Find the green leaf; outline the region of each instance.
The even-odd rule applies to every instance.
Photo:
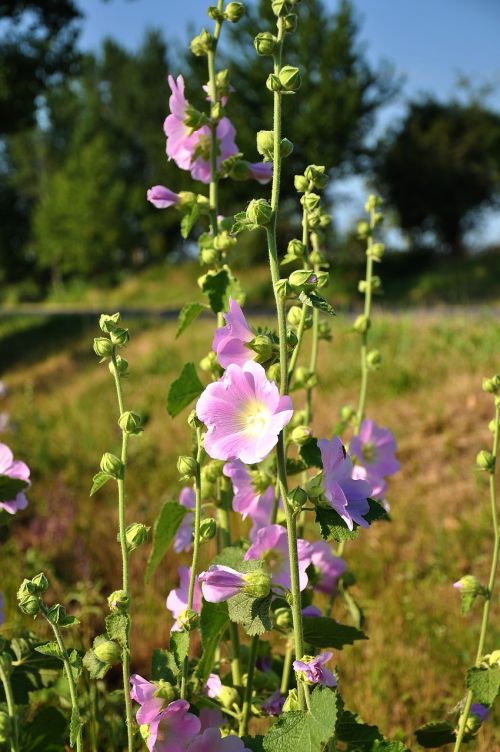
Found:
[[[115,640],[124,649],[128,647],[128,639],[130,624],[130,620],[128,615],[118,613],[109,615],[105,619],[106,631],[110,640]]]
[[[337,724],[336,731],[336,738],[353,746],[360,745],[366,745],[377,740],[381,740],[382,737],[377,726],[374,726],[363,723],[357,716],[349,711],[344,711],[340,719]]]
[[[204,391],[204,387],[199,378],[193,363],[186,363],[179,376],[171,385],[168,393],[167,402],[167,410],[172,417],[176,416]]]
[[[81,674],[82,668],[82,659],[79,653],[74,648],[69,654],[68,658],[72,673],[76,685],[79,680]]]
[[[181,505],[176,502],[166,502],[163,506],[157,519],[154,524],[152,538],[152,546],[146,569],[145,582],[148,582],[163,558],[172,542],[181,524],[187,511],[186,507]]]
[[[381,520],[389,520],[389,516],[387,512],[384,508],[381,503],[374,499],[369,498],[368,501],[370,509],[368,513],[364,515],[364,519],[370,524],[376,521]]]
[[[472,668],[468,670],[466,681],[467,688],[472,691],[474,701],[491,707],[500,691],[500,666],[494,666],[489,668]]]
[[[90,492],[90,496],[94,495],[97,491],[105,485],[112,477],[111,475],[105,472],[98,472],[93,478],[93,482],[92,487]]]
[[[398,741],[382,740],[378,740],[374,742],[374,744],[365,752],[411,752],[403,743]]]
[[[80,719],[79,714],[77,709],[73,707],[72,710],[70,724],[70,746],[72,747],[76,746],[77,739],[81,729],[83,725]]]
[[[26,752],[61,752],[65,747],[67,727],[67,721],[63,714],[58,711],[55,707],[44,707],[37,713],[32,721],[23,721],[21,729],[20,748]]]
[[[307,306],[316,308],[332,316],[336,315],[334,308],[323,298],[315,292],[311,292],[307,293],[304,291],[302,291],[299,296],[300,301]]]
[[[217,272],[206,274],[203,284],[202,289],[208,296],[211,309],[215,313],[223,312],[227,309],[229,296],[228,292],[230,284],[230,277],[227,269],[222,269]]]
[[[188,212],[182,217],[181,224],[181,235],[183,239],[187,239],[195,223],[200,215],[200,210],[197,204],[195,202],[190,208],[189,212]]]
[[[207,310],[207,305],[195,302],[193,303],[188,303],[184,305],[179,314],[178,321],[178,327],[175,336],[176,340],[189,326],[189,325],[195,321],[202,311]]]
[[[216,564],[228,566],[240,572],[245,571],[244,553],[242,549],[236,546],[230,546],[225,548],[213,559],[213,563]]]
[[[418,729],[415,734],[417,741],[420,745],[426,748],[436,748],[455,742],[455,733],[453,725],[448,722],[444,721],[442,722],[433,722],[426,724]]]
[[[330,647],[340,650],[346,645],[352,645],[355,641],[368,639],[364,633],[353,626],[341,624],[328,617],[303,617],[303,626],[304,640],[315,647],[322,648]]]
[[[365,621],[364,613],[362,608],[345,587],[341,587],[341,595],[344,600],[350,615],[355,625],[358,629],[362,628]]]
[[[241,738],[245,747],[253,752],[264,752],[264,747],[263,745],[264,737],[259,735],[255,737],[249,736],[245,736]]]
[[[329,688],[317,686],[311,694],[311,712],[301,711],[293,711],[282,714],[275,725],[271,727],[264,738],[264,752],[318,752],[323,749],[323,745],[334,736],[337,713],[337,694]]]
[[[89,649],[85,654],[83,658],[83,666],[87,669],[92,679],[102,679],[106,674],[110,667],[110,664],[103,662],[98,658],[93,649]]]
[[[203,601],[200,619],[200,627],[202,647],[202,655],[197,668],[197,673],[201,680],[205,683],[212,670],[216,651],[225,632],[229,623],[228,607],[226,603],[220,603],[216,604]]]
[[[153,649],[152,660],[151,679],[154,681],[165,680],[175,685],[178,674],[178,669],[173,655],[169,651],[162,649]]]
[[[183,665],[185,658],[188,656],[190,639],[189,641],[189,632],[182,632],[173,632],[170,637],[170,648],[174,657],[176,665],[180,670]]]
[[[339,542],[345,540],[352,540],[356,538],[359,532],[359,527],[355,522],[352,532],[347,526],[345,522],[336,511],[330,508],[318,508],[316,510],[316,522],[319,523],[322,537],[326,540],[333,540]],[[369,507],[369,512],[364,517],[367,522],[371,524],[374,521],[388,518],[387,513],[380,503],[372,499],[368,499]]]
[[[308,467],[316,467],[322,469],[323,467],[320,449],[319,449],[316,438],[311,438],[303,444],[299,451],[302,458]]]
[[[15,499],[18,494],[29,487],[29,483],[23,480],[16,478],[12,478],[4,474],[0,474],[0,502],[11,501]]]
[[[252,222],[246,217],[246,212],[238,212],[234,217],[234,222],[231,229],[231,235],[237,235],[243,231],[251,231],[259,229],[259,225]]]
[[[227,600],[228,606],[229,618],[234,622],[242,625],[246,633],[250,636],[260,635],[266,631],[271,630],[273,625],[269,615],[270,606],[272,598],[271,594],[264,598],[255,598],[245,593],[241,592]]]
[[[54,657],[60,660],[63,660],[58,646],[57,642],[53,641],[52,642],[48,642],[42,645],[35,647],[35,650],[40,653],[47,656]]]

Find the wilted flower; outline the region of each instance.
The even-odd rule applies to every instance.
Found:
[[[369,511],[368,499],[371,493],[371,485],[364,480],[356,480],[352,478],[353,463],[351,459],[347,454],[341,440],[336,436],[330,441],[323,439],[318,441],[323,464],[323,485],[324,495],[329,504],[346,523],[347,527],[352,530],[355,523],[363,527],[369,526],[364,517]]]
[[[190,568],[182,565],[178,570],[180,581],[179,587],[170,591],[166,601],[166,606],[171,612],[176,621],[172,627],[171,631],[179,631],[180,627],[178,620],[179,615],[188,607],[188,596],[190,576]],[[192,610],[199,614],[201,612],[202,598],[201,590],[196,578],[195,581],[194,593]]]
[[[276,383],[268,381],[264,368],[253,361],[248,361],[241,367],[235,364],[230,364],[221,379],[208,385],[198,400],[196,407],[197,416],[208,428],[204,445],[207,454],[214,459],[229,460],[238,459],[249,464],[257,463],[263,460],[277,443],[279,433],[291,419],[293,412],[291,399],[287,396],[280,396]]]
[[[0,473],[14,479],[18,479],[29,483],[30,471],[28,467],[24,462],[14,459],[12,452],[6,444],[0,443]],[[24,492],[18,492],[14,500],[4,501],[0,501],[0,510],[3,509],[10,514],[12,514],[27,507],[28,502]]]
[[[242,310],[238,303],[233,298],[229,298],[229,311],[223,315],[227,325],[217,329],[215,333],[212,346],[215,353],[220,364],[223,368],[227,368],[231,364],[236,364],[242,367],[246,361],[254,359],[257,354],[245,345],[252,340],[254,336],[248,325]]]
[[[192,512],[188,512],[184,517],[182,522],[178,529],[175,537],[173,546],[176,553],[190,550],[192,546],[194,515]],[[196,498],[194,490],[190,487],[185,487],[181,489],[179,497],[179,503],[188,509],[194,509],[196,504]]]
[[[180,199],[179,195],[167,188],[161,185],[157,185],[147,190],[147,200],[157,208],[160,209],[168,208],[179,203]]]
[[[305,681],[309,684],[322,684],[330,687],[334,687],[338,684],[333,673],[324,666],[331,658],[334,653],[328,652],[324,652],[315,657],[304,656],[302,660],[294,660],[293,667],[296,672],[301,672]]]
[[[254,487],[252,476],[246,466],[239,459],[224,464],[223,473],[232,480],[234,493],[232,505],[235,512],[239,512],[244,520],[249,516],[253,523],[249,538],[254,541],[258,530],[270,524],[274,503],[274,490],[271,485],[261,493]]]
[[[201,725],[199,718],[189,712],[189,703],[183,699],[172,702],[149,723],[147,745],[149,752],[184,752],[193,738],[199,733]]]
[[[336,591],[339,578],[344,572],[346,568],[346,562],[341,558],[333,555],[330,545],[325,540],[320,540],[312,543],[312,554],[311,556],[312,564],[315,568],[316,578],[313,585],[315,590],[331,595]]]
[[[281,694],[280,689],[276,689],[270,697],[266,701],[262,703],[262,710],[268,714],[272,716],[278,716],[281,714],[285,700],[285,696]]]
[[[257,533],[255,541],[245,554],[245,560],[260,559],[264,562],[264,568],[271,577],[274,585],[279,585],[287,589],[291,588],[290,575],[290,564],[288,544],[288,534],[286,528],[277,524],[260,529]],[[299,577],[300,590],[304,590],[308,583],[308,579],[306,571],[311,562],[311,545],[303,539],[297,539],[298,549]]]
[[[353,469],[352,478],[365,480],[372,486],[372,498],[383,499],[387,486],[385,478],[397,472],[400,468],[400,462],[395,458],[396,442],[391,430],[379,427],[373,420],[365,419],[361,425],[359,433],[351,439],[349,446],[350,453],[356,458],[357,462]]]

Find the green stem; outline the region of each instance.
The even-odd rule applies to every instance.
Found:
[[[283,671],[281,680],[280,691],[282,695],[286,695],[288,693],[290,676],[293,657],[294,653],[294,648],[293,643],[290,639],[287,644],[284,662],[283,667]]]
[[[312,315],[312,330],[311,349],[309,367],[311,373],[316,373],[319,347],[319,310],[314,307]],[[313,418],[313,387],[308,387],[306,401],[306,412],[307,424],[310,424]],[[316,233],[312,233],[311,238],[314,251],[319,251],[319,241]],[[319,273],[319,265],[315,263],[314,268],[315,273]]]
[[[491,509],[494,540],[491,565],[486,597],[484,602],[481,626],[476,654],[475,667],[479,666],[483,656],[493,592],[497,573],[500,550],[500,530],[498,516],[496,489],[496,462],[498,458],[498,454],[500,427],[500,404],[496,406],[495,423],[492,454],[495,459],[495,467],[490,474],[489,484]],[[465,706],[463,710],[454,748],[454,752],[460,751],[473,698],[472,691],[468,690]]]
[[[291,382],[301,348],[303,340],[308,309],[308,307],[304,302],[302,305],[301,316],[297,330],[297,344],[291,357],[288,372],[288,379],[289,387]],[[302,226],[302,243],[305,248],[304,253],[306,257],[308,252],[309,230],[307,214],[305,205],[303,209]],[[307,263],[304,258],[303,268],[307,268]],[[309,188],[305,195],[310,192]]]
[[[234,622],[230,621],[229,626],[229,634],[232,648],[231,655],[231,666],[233,685],[236,689],[241,690],[242,684],[240,657],[240,649],[238,627]],[[221,505],[219,508],[219,523],[222,535],[223,546],[227,547],[231,545],[231,539],[229,513],[229,498],[223,490],[220,494],[221,498]]]
[[[10,746],[11,752],[20,752],[19,741],[18,721],[15,702],[9,675],[0,665],[0,679],[3,686],[7,704],[8,714],[11,720],[12,728],[12,735],[10,741]]]
[[[366,284],[364,306],[364,315],[367,322],[367,326],[365,330],[361,335],[360,364],[361,362],[361,379],[359,400],[356,418],[356,429],[359,431],[365,413],[369,370],[367,358],[368,352],[368,334],[371,323],[370,319],[371,315],[372,293],[373,263],[373,258],[369,251],[373,242],[372,234],[374,226],[374,221],[373,219],[374,211],[372,211],[370,224],[371,230],[368,240],[366,270],[365,280]]]
[[[201,434],[201,429],[197,428],[196,432],[197,436],[197,450],[195,480],[195,510],[193,540],[193,551],[188,592],[187,609],[192,612],[193,608],[194,593],[197,571],[200,542],[200,530],[202,501],[201,484],[201,464],[203,449]],[[189,651],[184,661],[181,682],[181,688],[180,693],[181,699],[186,699],[187,686],[189,666]],[[189,631],[189,639],[191,636],[191,631]]]
[[[240,737],[247,734],[252,702],[253,686],[254,673],[259,641],[259,636],[254,636],[251,641],[249,655],[248,659],[247,678],[243,705],[239,728],[239,735]]]

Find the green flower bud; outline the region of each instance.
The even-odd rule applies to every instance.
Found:
[[[187,419],[187,423],[192,429],[201,428],[204,424],[197,418],[195,409],[193,409],[189,414]]]
[[[305,177],[308,181],[313,183],[316,188],[320,190],[327,186],[328,180],[328,176],[325,174],[326,170],[325,166],[321,165],[309,165],[306,169],[304,173]]]
[[[229,686],[223,685],[220,690],[217,698],[223,707],[229,709],[233,708],[234,704],[238,705],[239,701],[239,696],[238,691],[234,688]]]
[[[484,378],[482,382],[482,387],[485,392],[493,394],[497,394],[500,389],[500,373],[490,378]]]
[[[299,290],[305,289],[310,290],[317,288],[318,277],[314,270],[300,269],[292,272],[288,280],[292,288]]]
[[[264,227],[268,226],[270,224],[273,213],[272,207],[268,201],[264,199],[254,199],[249,204],[246,210],[246,216],[249,221],[259,226]]]
[[[279,279],[275,287],[276,293],[280,298],[284,299],[290,295],[292,291],[292,289],[288,280],[289,279]]]
[[[277,17],[284,17],[288,14],[290,9],[288,0],[272,0],[272,9],[274,13]]]
[[[380,261],[384,255],[385,249],[385,245],[382,243],[373,243],[367,250],[367,254],[372,257],[376,261]]]
[[[193,38],[190,44],[190,48],[192,52],[195,56],[202,56],[206,54],[213,49],[214,41],[212,36],[207,30],[203,29],[200,34]]]
[[[49,608],[46,614],[47,620],[52,624],[58,625],[59,624],[64,625],[67,617],[67,613],[65,607],[61,604],[55,604]]]
[[[12,724],[11,719],[6,712],[0,711],[0,744],[4,744],[8,742],[12,739]]]
[[[317,383],[317,379],[316,375],[305,366],[299,366],[295,371],[295,382],[296,386],[300,387],[309,388],[313,388]]]
[[[359,239],[365,239],[370,235],[371,231],[371,229],[369,223],[365,221],[360,221],[357,225],[357,234]]]
[[[287,33],[292,33],[296,31],[297,27],[297,15],[292,13],[285,16],[284,21],[284,31]]]
[[[198,464],[195,458],[191,456],[179,456],[177,462],[177,469],[180,475],[182,480],[188,480],[196,475]]]
[[[496,430],[496,419],[493,419],[489,422],[488,427],[488,428],[492,434],[494,434]]]
[[[219,21],[223,20],[224,16],[218,9],[217,6],[209,6],[207,10],[207,14],[210,19],[215,21]]]
[[[306,193],[301,199],[301,204],[305,207],[308,212],[314,211],[320,204],[321,198],[318,194],[310,192],[312,193]]]
[[[370,213],[383,204],[382,199],[374,194],[370,194],[364,207],[366,212]]]
[[[184,191],[180,191],[178,195],[180,199],[179,203],[179,207],[185,209],[192,208],[197,202],[197,194],[192,192]]]
[[[384,219],[384,215],[379,212],[377,212],[372,215],[372,223],[374,227],[375,227],[382,223]]]
[[[109,452],[105,452],[102,457],[100,463],[100,469],[104,472],[108,474],[117,479],[123,477],[123,465],[121,461],[118,457],[113,454]]]
[[[109,358],[113,355],[114,347],[110,339],[102,337],[94,338],[93,347],[94,351],[98,357],[105,358]]]
[[[245,14],[245,7],[243,3],[237,2],[230,2],[226,7],[224,14],[224,17],[229,21],[233,23],[237,23]]]
[[[286,607],[279,607],[274,613],[274,617],[276,625],[281,628],[286,630],[290,630],[293,625],[293,621],[291,609]]]
[[[302,317],[302,309],[298,306],[292,306],[289,310],[287,316],[287,321],[291,326],[298,327],[300,324]]]
[[[258,470],[256,471],[250,471],[251,476],[252,480],[252,486],[259,494],[263,494],[273,483],[273,479],[266,471],[262,470]]]
[[[217,532],[217,524],[215,518],[207,518],[202,520],[200,524],[200,533],[199,537],[200,543],[206,542],[214,538]]]
[[[293,152],[294,147],[292,142],[286,138],[282,138],[280,142],[280,157],[284,159],[291,155]]]
[[[154,693],[154,696],[163,699],[169,703],[173,701],[177,698],[177,693],[175,687],[171,683],[162,679],[157,682],[157,688]]]
[[[44,592],[48,589],[49,585],[47,578],[43,572],[41,572],[32,578],[31,582],[35,589],[35,593],[39,594]]]
[[[279,76],[275,74],[269,74],[269,75],[266,81],[266,86],[269,91],[274,92],[281,92],[283,87],[282,86]]]
[[[318,328],[319,338],[327,341],[331,341],[332,337],[332,329],[330,325],[327,321],[321,321]]]
[[[232,247],[237,243],[236,238],[232,237],[227,230],[219,233],[214,239],[214,248],[219,251],[224,252],[228,251]]]
[[[303,446],[311,438],[312,434],[312,430],[307,426],[301,425],[294,428],[291,433],[290,437],[293,443],[299,446]]]
[[[307,414],[306,410],[296,410],[289,424],[289,428],[293,428],[297,426],[304,425],[307,423]]]
[[[130,600],[128,594],[123,590],[117,590],[112,592],[108,598],[108,607],[112,613],[127,613],[128,611]]]
[[[207,478],[202,471],[201,484],[201,488],[202,498],[206,501],[211,499],[215,499],[217,494],[217,488],[215,483]]]
[[[119,355],[115,355],[116,367],[118,374],[122,377],[126,376],[128,371],[128,365],[129,367],[128,361]],[[111,360],[108,366],[110,371],[114,375],[115,364]]]
[[[463,594],[467,594],[477,596],[483,592],[483,588],[481,584],[477,578],[473,575],[464,575],[456,584],[455,582],[455,587]]]
[[[301,193],[305,193],[309,188],[309,180],[302,175],[294,175],[294,185],[297,192]]]
[[[370,324],[370,319],[366,315],[362,314],[355,319],[353,326],[354,330],[360,333],[364,333],[369,330]]]
[[[307,501],[308,496],[306,492],[301,487],[297,486],[297,487],[290,491],[287,496],[287,502],[293,514],[297,515],[301,512],[302,508]]]
[[[297,346],[298,342],[297,334],[292,330],[287,330],[286,335],[286,339],[287,345],[289,350],[292,350]]]
[[[321,289],[327,285],[329,281],[329,272],[325,271],[318,271],[316,272],[317,280],[317,287]]]
[[[277,38],[270,32],[263,32],[256,35],[254,42],[254,46],[258,54],[262,56],[272,56],[275,52],[277,50],[278,42]]]
[[[250,348],[258,355],[257,362],[264,363],[269,360],[270,360],[274,352],[274,347],[272,339],[268,334],[259,334],[250,341],[249,344]]]
[[[186,608],[179,614],[178,619],[178,623],[180,631],[189,632],[194,630],[198,626],[199,620],[199,615],[192,609]]]
[[[133,411],[126,411],[119,417],[118,424],[124,433],[132,435],[137,435],[143,432],[142,421],[141,416],[137,413]]]
[[[499,665],[500,667],[500,650],[495,650],[490,654],[484,657],[487,659],[488,665],[492,667]]]
[[[121,650],[120,646],[116,641],[110,640],[103,640],[93,648],[95,654],[99,660],[110,665],[113,665],[121,661]]]
[[[272,161],[274,152],[274,132],[271,130],[260,130],[257,134],[256,140],[258,153],[263,156],[265,160]]]
[[[476,457],[476,464],[478,469],[486,471],[490,473],[494,473],[495,469],[495,457],[490,451],[486,450],[481,450]]]
[[[346,405],[340,408],[340,416],[342,421],[347,422],[351,420],[355,417],[356,413],[355,408],[350,405]]]
[[[200,369],[206,372],[209,372],[213,370],[218,368],[218,364],[217,357],[214,351],[210,351],[199,363]]]
[[[131,523],[126,529],[126,537],[127,549],[130,553],[148,540],[149,528],[141,523]]]
[[[314,249],[309,255],[309,260],[311,264],[317,265],[321,264],[325,261],[324,256],[318,249]]]
[[[99,327],[103,332],[108,334],[112,332],[115,328],[117,324],[120,319],[120,313],[116,313],[112,315],[101,314],[99,321]]]
[[[250,572],[244,575],[245,584],[241,591],[255,598],[264,598],[268,596],[271,590],[271,577],[267,573],[259,569]]]
[[[287,248],[287,253],[297,258],[301,258],[304,256],[306,249],[305,245],[298,239],[293,239],[289,241]]]
[[[279,73],[279,81],[283,89],[287,92],[296,92],[300,88],[301,82],[301,77],[299,69],[293,66],[284,66]]]
[[[382,356],[379,350],[371,350],[367,355],[367,364],[370,369],[375,370],[379,368],[382,363]]]
[[[129,341],[130,337],[128,329],[120,327],[116,327],[110,334],[111,341],[114,345],[122,347],[126,345]]]
[[[300,702],[299,704],[297,689],[293,688],[295,689],[290,690],[286,699],[283,706],[283,713],[285,713],[293,711],[297,711],[301,709]]]
[[[34,595],[26,595],[18,599],[18,603],[19,609],[24,613],[28,615],[36,616],[40,610],[40,601],[39,597],[33,594]]]
[[[207,265],[212,265],[216,263],[219,259],[219,255],[215,248],[203,248],[200,252],[200,259],[202,264]]]
[[[226,461],[220,460],[211,460],[204,468],[205,475],[210,481],[214,482],[223,477],[223,468]]]
[[[274,382],[279,385],[280,381],[280,363],[276,363],[272,365],[267,369],[267,375],[269,380]]]

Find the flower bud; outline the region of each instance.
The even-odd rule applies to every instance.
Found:
[[[118,312],[112,315],[101,314],[99,321],[99,326],[101,330],[105,333],[109,334],[114,330],[117,324],[120,319],[120,314]]]
[[[269,91],[274,92],[281,92],[283,88],[279,78],[276,74],[269,74],[269,75],[266,81],[266,86]]]
[[[31,582],[35,590],[34,592],[39,594],[44,592],[48,589],[49,585],[47,578],[43,572],[39,573],[39,574],[32,578]]]
[[[169,682],[162,679],[157,682],[157,688],[154,693],[154,697],[157,697],[165,700],[169,703],[173,701],[177,698],[177,693],[175,687]]]
[[[116,613],[127,613],[130,601],[129,597],[124,590],[119,590],[112,592],[108,598],[108,606],[111,612]]]
[[[496,419],[492,419],[488,424],[488,428],[491,433],[494,434],[495,434],[496,430],[496,426],[497,422]]]
[[[309,180],[302,175],[294,175],[294,185],[296,190],[300,193],[304,193],[308,190],[309,186]]]
[[[199,539],[200,543],[206,542],[214,538],[217,532],[217,524],[215,518],[207,518],[202,520],[200,524],[200,530]]]
[[[487,659],[488,664],[490,667],[499,666],[500,666],[500,649],[496,649],[498,650],[494,650],[490,655],[485,656],[485,660]]]
[[[500,387],[500,373],[490,378],[484,378],[482,382],[482,387],[485,392],[495,394],[499,393]]]
[[[306,492],[301,487],[297,486],[297,487],[289,492],[287,496],[287,502],[291,510],[294,515],[298,515],[301,511],[303,506],[307,501],[308,496]]]
[[[374,349],[367,353],[367,365],[371,370],[375,370],[379,368],[382,362],[382,356],[379,350]]]
[[[374,227],[382,223],[384,219],[384,215],[383,214],[379,212],[375,212],[372,216],[372,223]]]
[[[369,223],[363,220],[357,224],[357,234],[359,239],[365,239],[371,234],[371,229]]]
[[[281,628],[286,630],[290,630],[293,625],[293,621],[291,609],[286,607],[279,607],[274,613],[275,622],[277,626]]]
[[[216,354],[214,351],[210,351],[205,357],[201,359],[199,363],[200,369],[206,372],[210,372],[218,367],[218,363]]]
[[[224,708],[231,709],[234,705],[239,703],[239,696],[238,691],[234,688],[229,686],[223,685],[220,690],[217,698],[221,704]]]
[[[55,604],[49,608],[46,615],[47,620],[52,624],[56,625],[60,624],[64,625],[67,617],[67,613],[65,607],[61,604]]]
[[[149,528],[141,523],[131,523],[126,529],[126,537],[127,549],[130,553],[146,542],[148,538]]]
[[[304,256],[306,248],[304,244],[298,239],[293,239],[289,241],[287,248],[287,253],[297,258],[301,258]]]
[[[177,469],[180,475],[182,480],[188,480],[193,477],[195,477],[198,465],[196,459],[191,456],[179,456],[177,462]]]
[[[309,213],[313,211],[320,205],[321,197],[317,194],[312,192],[310,193],[306,193],[301,199],[302,204]]]
[[[190,44],[190,48],[192,52],[195,56],[202,56],[206,54],[213,49],[213,45],[214,41],[212,36],[207,30],[203,29],[200,34],[193,38]]]
[[[119,355],[115,355],[116,368],[119,375],[123,377],[123,376],[127,375],[128,369],[128,365],[129,367],[128,361]],[[111,361],[109,364],[109,368],[110,372],[114,375],[115,364]]]
[[[385,250],[385,245],[382,243],[373,243],[367,250],[367,254],[377,261],[381,260],[384,254]]]
[[[327,185],[328,181],[328,177],[325,173],[325,166],[321,165],[309,165],[306,169],[304,173],[305,178],[310,182],[312,182],[316,188],[321,190]]]
[[[287,138],[282,138],[280,142],[280,157],[284,159],[291,155],[293,152],[294,147],[292,142]]]
[[[278,42],[277,38],[270,32],[263,32],[256,35],[254,42],[254,46],[258,54],[262,56],[272,56],[275,52],[277,50]]]
[[[274,132],[271,130],[260,130],[257,134],[256,140],[257,144],[257,150],[259,154],[263,156],[266,160],[270,161],[273,159],[274,149]]]
[[[288,279],[279,279],[275,286],[275,290],[278,297],[284,299],[291,294],[292,290]]]
[[[272,9],[274,13],[277,17],[284,17],[288,14],[290,9],[288,0],[272,0]]]
[[[97,356],[103,358],[109,358],[113,355],[114,347],[110,339],[103,337],[94,338],[93,345],[93,349]]]
[[[318,275],[312,270],[300,269],[293,272],[290,276],[288,281],[292,287],[297,290],[305,289],[307,290],[311,290],[317,287],[318,279]]]
[[[214,264],[218,261],[219,257],[217,250],[213,246],[208,248],[202,248],[200,252],[200,259],[202,264],[206,265],[210,265]]]
[[[120,327],[117,327],[110,333],[111,341],[114,345],[122,347],[126,345],[129,341],[130,337],[128,329]]]
[[[313,264],[318,265],[323,263],[325,259],[323,255],[319,249],[314,249],[309,255],[309,261]]]
[[[289,350],[292,350],[297,346],[298,342],[297,334],[292,330],[288,329],[286,333],[286,339],[287,345]]]
[[[6,712],[0,711],[0,744],[2,745],[8,742],[12,739],[12,724],[10,716]]]
[[[317,282],[317,286],[318,288],[322,288],[326,286],[328,284],[329,280],[329,272],[325,271],[318,271],[316,272]]]
[[[276,363],[272,365],[267,369],[267,376],[269,380],[274,382],[279,385],[280,381],[280,363]]]
[[[316,375],[305,366],[299,366],[295,371],[295,384],[299,387],[310,388],[314,387],[317,383],[317,379]]]
[[[237,23],[245,14],[245,6],[240,2],[230,2],[226,7],[224,13],[224,17],[229,21],[233,23]]]
[[[142,424],[142,420],[141,416],[137,413],[133,411],[126,411],[119,417],[118,424],[124,433],[132,435],[137,435],[142,433],[143,429]]]
[[[268,596],[271,590],[271,577],[267,573],[259,569],[250,572],[243,575],[243,579],[245,580],[245,584],[242,589],[243,592],[255,598],[264,598]]]
[[[302,309],[298,306],[292,306],[289,310],[287,316],[287,321],[291,326],[298,327],[302,319]]]
[[[490,451],[486,450],[481,450],[476,457],[476,464],[478,469],[487,471],[493,473],[495,469],[495,457]]]
[[[268,334],[259,334],[250,341],[249,344],[250,348],[258,355],[257,362],[264,363],[269,360],[270,360],[274,352],[274,347],[272,339]]]
[[[454,587],[462,593],[466,594],[465,593],[476,596],[483,592],[482,586],[478,579],[473,575],[465,575],[456,582],[454,583]]]
[[[40,610],[40,600],[38,596],[29,594],[19,598],[18,603],[19,609],[24,613],[28,615],[36,616]]]
[[[360,314],[355,320],[353,327],[354,330],[360,333],[364,333],[369,330],[370,324],[370,319],[364,314]]]
[[[366,202],[364,207],[366,212],[369,213],[373,211],[383,203],[382,199],[374,194],[370,194]]]
[[[293,429],[290,436],[293,443],[300,447],[304,445],[311,438],[312,434],[311,428],[307,426],[301,425]]]
[[[95,654],[99,660],[110,665],[113,665],[119,662],[121,658],[121,649],[119,644],[113,640],[103,640],[93,648]]]
[[[189,632],[194,630],[198,626],[199,620],[199,616],[193,609],[185,608],[179,615],[177,620],[179,627],[180,631]]]
[[[100,469],[104,472],[110,475],[116,479],[121,478],[123,474],[123,465],[121,461],[118,457],[113,454],[109,452],[105,452],[102,457],[100,463]]]
[[[273,211],[269,202],[264,199],[254,199],[249,204],[246,210],[246,216],[249,221],[259,226],[264,227],[269,225],[272,217]]]
[[[287,713],[291,711],[297,711],[301,709],[300,702],[299,704],[297,689],[293,688],[295,689],[290,690],[286,699],[283,706],[282,711],[283,713]]]
[[[300,88],[301,82],[300,70],[294,66],[284,66],[279,73],[279,81],[284,91],[289,92],[295,92]]]
[[[284,17],[284,31],[287,33],[292,33],[296,31],[297,27],[297,14],[291,13]]]
[[[219,251],[226,252],[233,246],[237,243],[237,240],[233,237],[226,231],[222,231],[214,238],[213,243],[215,249]]]

